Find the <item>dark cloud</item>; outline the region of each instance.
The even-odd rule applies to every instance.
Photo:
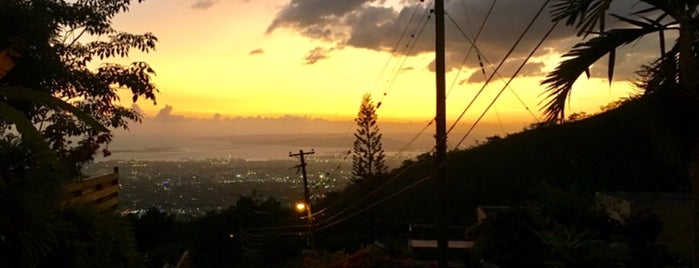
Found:
[[[359,12],[353,13],[347,17],[347,24],[352,25],[351,33],[345,42],[349,46],[373,49],[389,49],[389,41],[387,37],[395,35],[394,31],[396,14],[393,9],[384,7],[365,7]]]
[[[278,28],[292,29],[308,37],[333,43],[337,46],[347,46],[382,51],[394,51],[400,55],[414,55],[422,53],[432,53],[434,44],[434,21],[426,2],[410,1],[401,1],[402,6],[396,7],[385,5],[386,1],[368,0],[291,0],[277,15],[267,29],[267,33],[271,33]],[[546,0],[502,0],[497,2],[490,17],[476,43],[486,64],[497,65],[505,55]],[[452,70],[460,67],[464,59],[467,68],[479,68],[475,50],[466,58],[467,52],[471,44],[464,35],[472,40],[491,6],[493,0],[455,1],[446,0],[445,9],[449,16],[446,18],[447,42],[447,69]],[[533,25],[531,29],[513,52],[510,59],[524,59],[536,45],[552,25],[548,8]],[[560,24],[535,56],[540,56],[550,53],[565,53],[581,39],[575,36],[575,30]],[[612,2],[611,12],[628,16],[632,11],[643,8],[636,0],[620,0]],[[650,55],[657,55],[657,44],[640,43],[634,46],[635,57],[646,58]],[[617,63],[630,65],[616,67],[620,71],[633,70],[638,67],[634,59],[623,59],[624,55],[618,55]],[[316,48],[305,58],[308,64],[327,57],[327,51]],[[527,65],[524,75],[541,75],[542,62]],[[519,63],[513,61],[507,63],[502,73],[513,70]],[[618,20],[611,18],[607,23],[608,28],[622,25]],[[397,43],[404,29],[406,33],[401,41]],[[468,81],[478,81],[475,76]],[[433,63],[426,68],[433,70]],[[620,74],[619,79],[625,78]]]
[[[193,9],[207,9],[209,8],[218,2],[219,1],[213,0],[198,0],[190,6]]]
[[[375,1],[357,0],[291,0],[277,15],[266,31],[270,33],[279,27],[285,27],[294,28],[301,30],[305,33],[332,33],[331,29],[333,24],[341,23],[341,20],[349,14],[362,7],[366,3]]]
[[[327,54],[333,50],[335,50],[333,48],[329,48],[317,47],[308,52],[308,53],[305,57],[305,64],[310,65],[314,64],[318,61],[327,58]]]
[[[249,55],[253,55],[262,54],[265,52],[263,49],[259,48],[257,49],[251,50],[249,53]]]

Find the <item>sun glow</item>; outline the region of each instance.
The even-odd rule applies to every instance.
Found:
[[[157,73],[154,82],[160,90],[157,106],[143,101],[138,103],[146,115],[153,116],[167,105],[172,106],[174,113],[190,117],[211,118],[215,114],[232,117],[272,117],[291,115],[338,120],[355,118],[362,94],[371,93],[375,102],[382,102],[377,112],[382,121],[428,121],[434,116],[434,74],[426,69],[434,57],[431,53],[418,54],[405,59],[400,56],[391,57],[389,53],[334,44],[311,39],[291,30],[280,28],[269,34],[264,33],[285,1],[260,3],[256,1],[225,1],[204,10],[193,9],[186,5],[154,0],[133,6],[131,11],[118,17],[115,23],[118,29],[137,33],[151,30],[159,39],[156,51],[148,54],[134,53],[125,61],[140,60],[150,63]],[[517,78],[484,117],[485,122],[535,122],[542,115],[539,111],[543,88],[539,83],[544,77]],[[581,78],[571,96],[569,112],[597,112],[600,106],[632,93],[630,82],[614,82],[611,87],[602,79],[588,79]],[[451,121],[458,117],[480,88],[481,84],[457,85],[452,90],[447,100],[448,117]],[[504,81],[495,81],[484,89],[483,94],[465,114],[464,121],[473,122],[504,86]],[[556,55],[546,54],[546,68],[551,70],[559,59]],[[323,52],[313,64],[308,64],[310,52],[316,48]],[[130,106],[130,94],[124,91],[120,94],[124,105]],[[451,84],[457,71],[447,73],[447,85]],[[467,78],[468,73],[480,70],[464,70],[459,79]],[[397,71],[396,62],[403,61],[402,70]],[[392,62],[381,76],[382,70],[388,61]]]

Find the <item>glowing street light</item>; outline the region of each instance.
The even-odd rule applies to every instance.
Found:
[[[295,210],[296,208],[297,212],[301,213],[305,212],[307,215],[305,216],[307,222],[308,230],[307,243],[312,250],[316,249],[315,248],[315,242],[313,236],[313,218],[311,208],[311,206],[304,202],[297,202],[295,205]],[[302,219],[305,217],[300,217]]]
[[[314,154],[314,151],[309,152],[305,152],[301,149],[298,154],[292,154],[290,151],[289,156],[294,157],[299,156],[300,158],[301,164],[297,166],[302,172],[303,179],[304,193],[304,201],[296,204],[296,208],[299,212],[306,211],[307,213],[307,218],[308,230],[307,243],[311,250],[315,250],[315,241],[313,237],[313,221],[311,208],[310,195],[308,187],[308,182],[306,170],[306,164],[304,156],[307,155]]]
[[[302,212],[306,211],[307,207],[306,207],[305,203],[301,202],[297,202],[295,207],[298,212]]]

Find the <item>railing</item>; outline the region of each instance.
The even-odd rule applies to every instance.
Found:
[[[102,176],[84,179],[80,181],[74,181],[64,184],[62,191],[64,198],[63,204],[94,204],[98,210],[109,210],[116,211],[119,201],[119,174],[118,167],[114,167],[114,173]]]
[[[416,236],[421,238],[428,237],[436,237],[437,228],[436,225],[430,224],[409,224],[409,230],[411,234],[411,239],[408,240],[408,245],[409,249],[414,250],[420,248],[438,248],[437,240],[433,239],[416,239]],[[475,242],[471,241],[449,239],[447,244],[449,249],[468,249],[473,248]],[[449,237],[454,238],[463,236],[466,228],[465,226],[449,226]]]

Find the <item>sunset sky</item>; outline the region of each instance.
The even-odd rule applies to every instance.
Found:
[[[113,23],[117,30],[138,33],[153,32],[159,39],[156,51],[149,54],[132,53],[128,61],[141,60],[150,63],[157,73],[154,81],[160,90],[157,105],[139,100],[138,106],[150,117],[159,114],[212,119],[217,114],[223,117],[275,117],[288,115],[335,120],[351,119],[356,115],[362,95],[368,92],[383,104],[377,112],[382,120],[425,121],[434,117],[434,74],[432,70],[434,34],[433,18],[427,18],[431,1],[301,0],[148,0],[140,4],[133,3],[130,11],[117,16]],[[553,69],[563,53],[578,40],[568,28],[560,27],[549,39],[485,118],[486,122],[530,123],[536,121],[526,107],[541,117],[539,110],[543,89],[539,84],[546,72]],[[611,88],[603,77],[607,66],[596,66],[591,72],[601,78],[582,79],[572,95],[569,112],[598,111],[600,106],[629,94],[634,69],[657,55],[653,40],[645,40],[619,52],[617,74]],[[498,0],[477,42],[488,76],[545,1]],[[447,85],[450,91],[447,102],[449,120],[455,119],[483,84],[484,78],[474,51],[459,72],[470,45],[451,20],[447,18]],[[447,12],[472,40],[493,0],[446,0]],[[551,26],[548,13],[544,14],[499,72],[506,80]],[[485,92],[466,115],[465,122],[472,122],[503,86],[502,80],[497,79],[485,88]],[[621,13],[627,14],[636,1],[614,1]],[[519,102],[512,91],[519,95],[524,103]],[[404,39],[398,39],[405,30]]]

